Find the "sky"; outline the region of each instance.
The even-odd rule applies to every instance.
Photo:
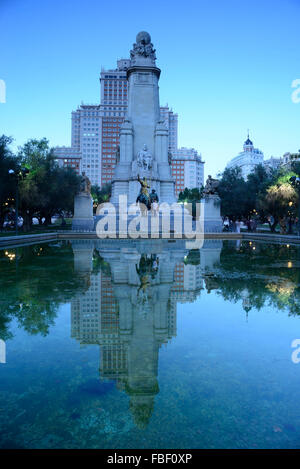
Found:
[[[96,104],[100,102],[99,74],[102,68],[115,68],[117,58],[128,58],[137,33],[142,30],[150,32],[156,52],[158,66],[162,71],[159,84],[161,105],[168,104],[179,117],[179,146],[195,147],[201,153],[205,164],[205,177],[209,174],[215,175],[225,167],[227,162],[241,151],[249,129],[254,145],[265,153],[265,158],[282,156],[287,151],[296,152],[300,147],[300,44],[299,34],[300,0],[185,0],[153,0],[149,2],[139,0],[59,0],[0,0],[0,84],[6,82],[6,103],[0,103],[0,133],[14,137],[14,149],[30,138],[47,138],[51,146],[71,144],[71,111],[83,102],[87,104]],[[292,88],[292,83],[298,79],[297,88]],[[298,99],[292,99],[293,91]]]

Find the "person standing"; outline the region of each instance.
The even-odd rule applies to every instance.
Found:
[[[237,220],[235,224],[236,230],[235,228],[235,232],[240,233],[241,221],[239,220]]]

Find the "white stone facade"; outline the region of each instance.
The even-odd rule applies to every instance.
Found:
[[[264,166],[267,171],[274,170],[278,169],[280,165],[281,165],[283,160],[280,158],[270,157],[270,158],[266,160],[263,162]]]
[[[253,171],[256,166],[263,163],[264,157],[263,153],[259,149],[255,148],[252,142],[248,137],[243,146],[243,151],[236,156],[227,164],[226,168],[230,168],[239,167],[241,170],[242,178],[246,179],[248,175]]]

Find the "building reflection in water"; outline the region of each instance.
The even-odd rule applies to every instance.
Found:
[[[118,388],[125,391],[130,397],[130,408],[135,424],[142,429],[147,426],[153,410],[155,395],[160,391],[157,379],[159,348],[176,336],[177,303],[194,302],[203,288],[203,277],[209,292],[213,287],[213,270],[219,262],[223,242],[218,240],[206,240],[200,250],[192,249],[198,245],[182,240],[144,240],[73,240],[72,244],[74,255],[74,267],[85,279],[89,278],[89,289],[83,294],[77,295],[71,302],[71,335],[82,344],[100,344],[100,378],[115,380]],[[99,266],[98,273],[92,275],[93,263]]]

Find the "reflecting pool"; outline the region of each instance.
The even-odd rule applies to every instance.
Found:
[[[300,249],[292,245],[245,241],[205,240],[201,248],[191,241],[159,240],[72,240],[0,250],[0,448],[300,448]]]

